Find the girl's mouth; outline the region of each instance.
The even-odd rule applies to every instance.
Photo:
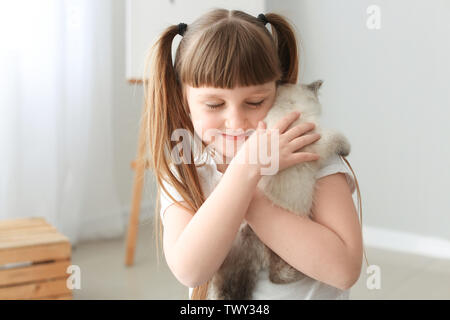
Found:
[[[224,134],[222,133],[222,135],[225,139],[232,140],[240,140],[245,138],[247,136],[244,134],[237,136],[230,135]]]

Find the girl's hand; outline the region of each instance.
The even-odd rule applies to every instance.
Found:
[[[261,168],[271,168],[272,164],[279,163],[273,174],[283,170],[291,166],[304,162],[318,160],[320,155],[307,152],[296,152],[303,147],[316,141],[320,138],[320,134],[305,134],[315,128],[315,123],[303,123],[286,130],[300,116],[300,112],[292,112],[282,119],[271,129],[266,129],[266,124],[262,121],[259,122],[257,128],[242,146],[233,159],[232,162],[248,165],[250,169],[255,170],[261,175]],[[272,139],[278,140],[278,145],[271,146]],[[261,159],[261,154],[266,159]]]

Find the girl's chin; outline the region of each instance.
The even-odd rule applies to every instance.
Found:
[[[218,148],[215,146],[214,147],[217,155],[221,160],[222,158],[225,164],[226,162],[228,165],[235,156],[238,150],[232,149],[227,150],[223,148]]]
[[[232,151],[225,152],[222,150],[218,148],[215,149],[218,158],[221,159],[222,159],[223,163],[229,164],[236,154],[238,152],[230,152]]]

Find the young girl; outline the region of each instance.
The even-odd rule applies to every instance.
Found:
[[[261,272],[253,293],[253,299],[348,299],[350,288],[360,276],[363,249],[361,228],[352,197],[355,187],[355,181],[341,158],[336,156],[328,161],[317,174],[314,213],[314,218],[302,218],[275,206],[256,187],[261,177],[262,164],[250,162],[246,153],[258,138],[269,135],[270,131],[262,121],[274,103],[278,84],[297,83],[298,69],[298,56],[295,36],[291,26],[284,17],[272,13],[255,17],[236,10],[214,9],[188,25],[182,23],[167,28],[152,48],[146,66],[150,72],[144,79],[146,109],[143,119],[146,123],[149,153],[149,162],[153,168],[158,186],[157,199],[161,202],[160,215],[155,216],[160,239],[163,230],[163,249],[168,266],[179,281],[189,287],[189,298],[205,300],[209,281],[224,261],[243,222],[247,222],[262,242],[289,264],[307,276],[302,280],[286,284],[275,284],[269,281],[268,272]],[[276,126],[280,134],[278,149],[272,154],[279,154],[279,170],[307,161],[318,161],[318,155],[299,151],[303,147],[318,140],[320,136],[307,133],[315,127],[307,123],[286,130],[299,114],[288,114]],[[184,161],[174,161],[173,150],[179,150],[179,142],[171,135],[178,129],[185,129],[199,142],[191,155],[181,152]],[[177,34],[182,36],[172,65],[172,41]],[[249,137],[241,133],[256,129]],[[213,129],[220,133],[214,137],[209,133]],[[240,147],[228,148],[230,141]],[[271,25],[272,33],[265,27]]]

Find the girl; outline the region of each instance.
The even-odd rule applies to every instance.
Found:
[[[360,225],[352,197],[356,184],[340,157],[331,158],[317,174],[318,190],[315,195],[314,218],[301,218],[272,204],[256,189],[263,164],[250,162],[247,155],[251,145],[271,134],[262,121],[274,103],[277,88],[280,84],[297,82],[298,70],[298,56],[295,36],[291,26],[284,17],[272,13],[255,17],[236,10],[215,9],[205,14],[190,25],[181,23],[167,28],[152,48],[145,67],[151,72],[144,79],[146,107],[143,119],[146,123],[149,162],[154,169],[158,190],[156,211],[160,208],[161,223],[155,215],[159,243],[163,227],[163,249],[168,266],[179,281],[189,287],[190,299],[206,299],[209,280],[220,267],[231,247],[241,224],[245,220],[261,240],[285,261],[308,277],[286,285],[270,283],[267,273],[261,272],[252,299],[348,299],[350,287],[359,279],[363,251]],[[288,114],[276,126],[280,134],[278,149],[274,153],[279,154],[279,170],[307,161],[318,161],[318,155],[304,152],[295,152],[321,137],[306,133],[314,128],[311,124],[305,123],[286,130],[299,114]],[[177,129],[186,129],[194,138],[194,154],[186,154],[185,149],[181,151],[184,161],[174,161],[173,152],[180,144],[171,137]],[[172,41],[177,34],[182,36],[172,65]],[[241,133],[256,129],[249,138]],[[220,134],[212,136],[210,130],[217,130]],[[236,148],[224,147],[232,141]],[[266,23],[271,25],[272,33],[265,27]]]

